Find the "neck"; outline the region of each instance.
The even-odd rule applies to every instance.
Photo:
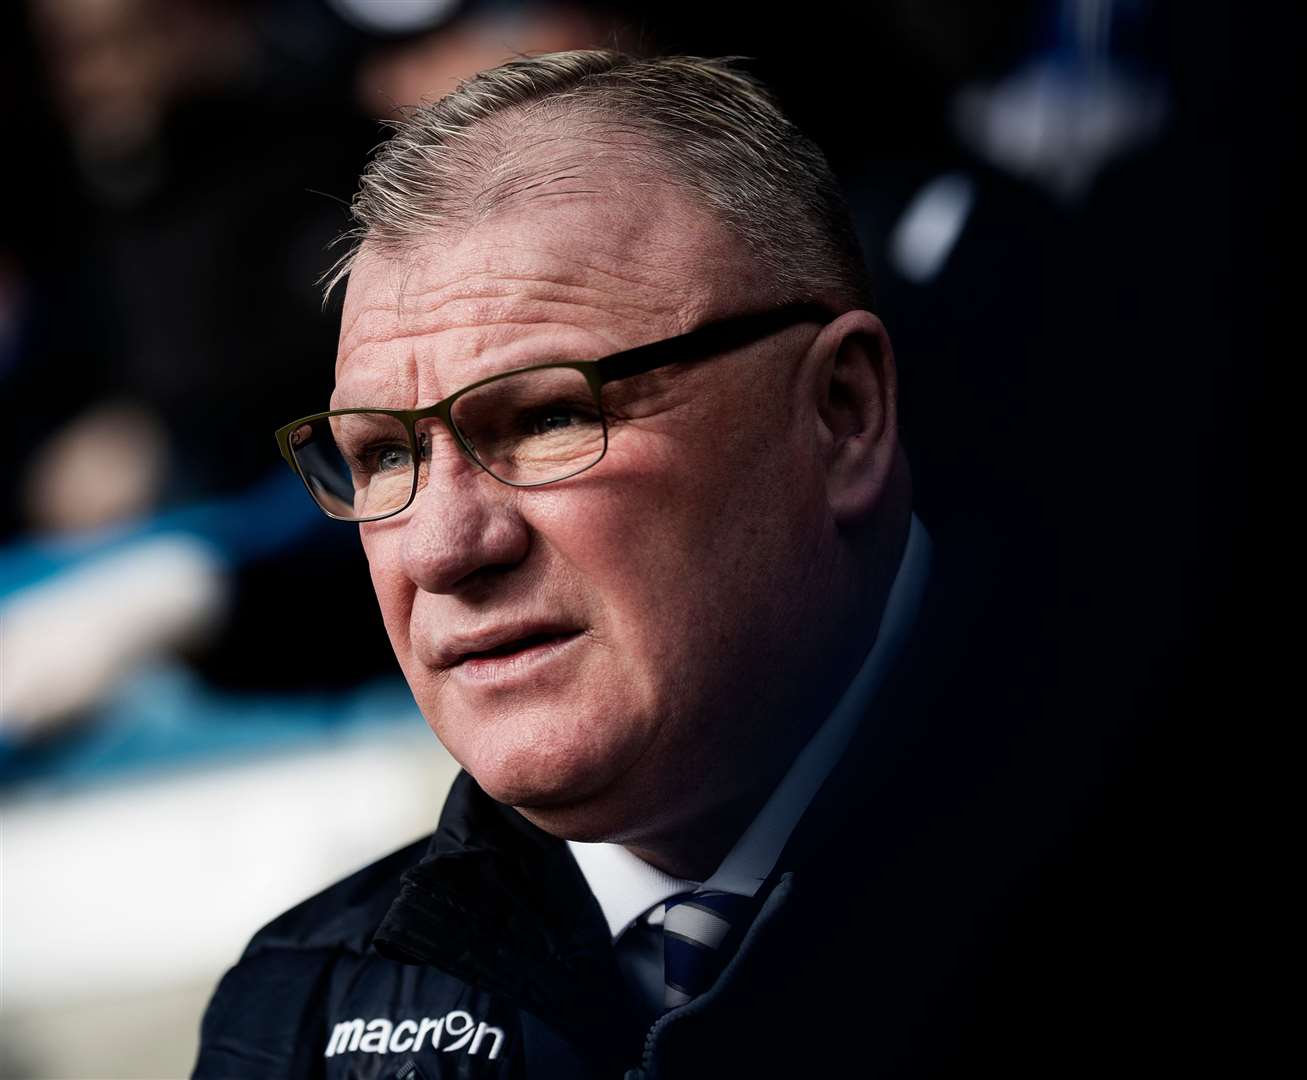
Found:
[[[741,796],[696,813],[694,820],[624,845],[631,853],[671,876],[702,882],[714,874],[788,772],[795,759],[833,711],[871,653],[883,624],[888,596],[904,555],[911,512],[908,500],[894,500],[882,528],[863,539],[860,562],[875,571],[864,580],[859,599],[843,617],[833,621],[841,629],[824,645],[821,671],[810,671],[800,687],[777,706],[795,717],[805,714],[801,722],[785,725],[759,725],[759,730],[773,731],[765,767],[758,772],[760,781]],[[813,693],[813,687],[830,687],[826,693]]]
[[[626,849],[647,863],[672,876],[695,882],[706,881],[719,866],[762,807],[780,777],[775,775],[768,784],[751,791],[746,795],[699,814],[690,825],[624,845]]]

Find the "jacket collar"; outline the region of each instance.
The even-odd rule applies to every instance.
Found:
[[[401,891],[372,939],[377,952],[395,961],[433,966],[476,987],[501,996],[552,1025],[578,1047],[599,1057],[626,1056],[640,1033],[622,990],[606,921],[565,844],[486,795],[467,772],[459,772],[423,860],[403,875]]]

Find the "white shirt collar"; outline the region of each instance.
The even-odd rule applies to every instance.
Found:
[[[696,890],[701,883],[679,879],[665,873],[636,856],[617,843],[583,843],[568,840],[569,847],[603,912],[614,941],[643,914],[672,896]]]
[[[770,873],[793,830],[847,746],[915,620],[929,571],[931,541],[914,513],[901,562],[889,592],[873,647],[836,707],[805,746],[775,790],[705,886],[752,896]],[[644,913],[677,894],[695,890],[701,884],[668,876],[615,843],[567,843],[603,913],[615,940]]]

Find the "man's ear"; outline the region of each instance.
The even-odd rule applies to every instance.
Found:
[[[816,408],[817,436],[826,476],[828,502],[838,524],[852,524],[868,516],[876,507],[886,487],[897,452],[897,385],[894,358],[887,332],[879,319],[868,311],[852,311],[829,323],[811,346],[808,369],[812,374],[811,390]]]

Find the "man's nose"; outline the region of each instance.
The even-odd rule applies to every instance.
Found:
[[[425,463],[424,486],[419,490],[404,525],[403,564],[407,576],[422,590],[435,593],[457,593],[485,579],[488,571],[502,570],[523,562],[530,547],[530,529],[518,510],[519,490],[498,481],[447,445],[436,450]]]

